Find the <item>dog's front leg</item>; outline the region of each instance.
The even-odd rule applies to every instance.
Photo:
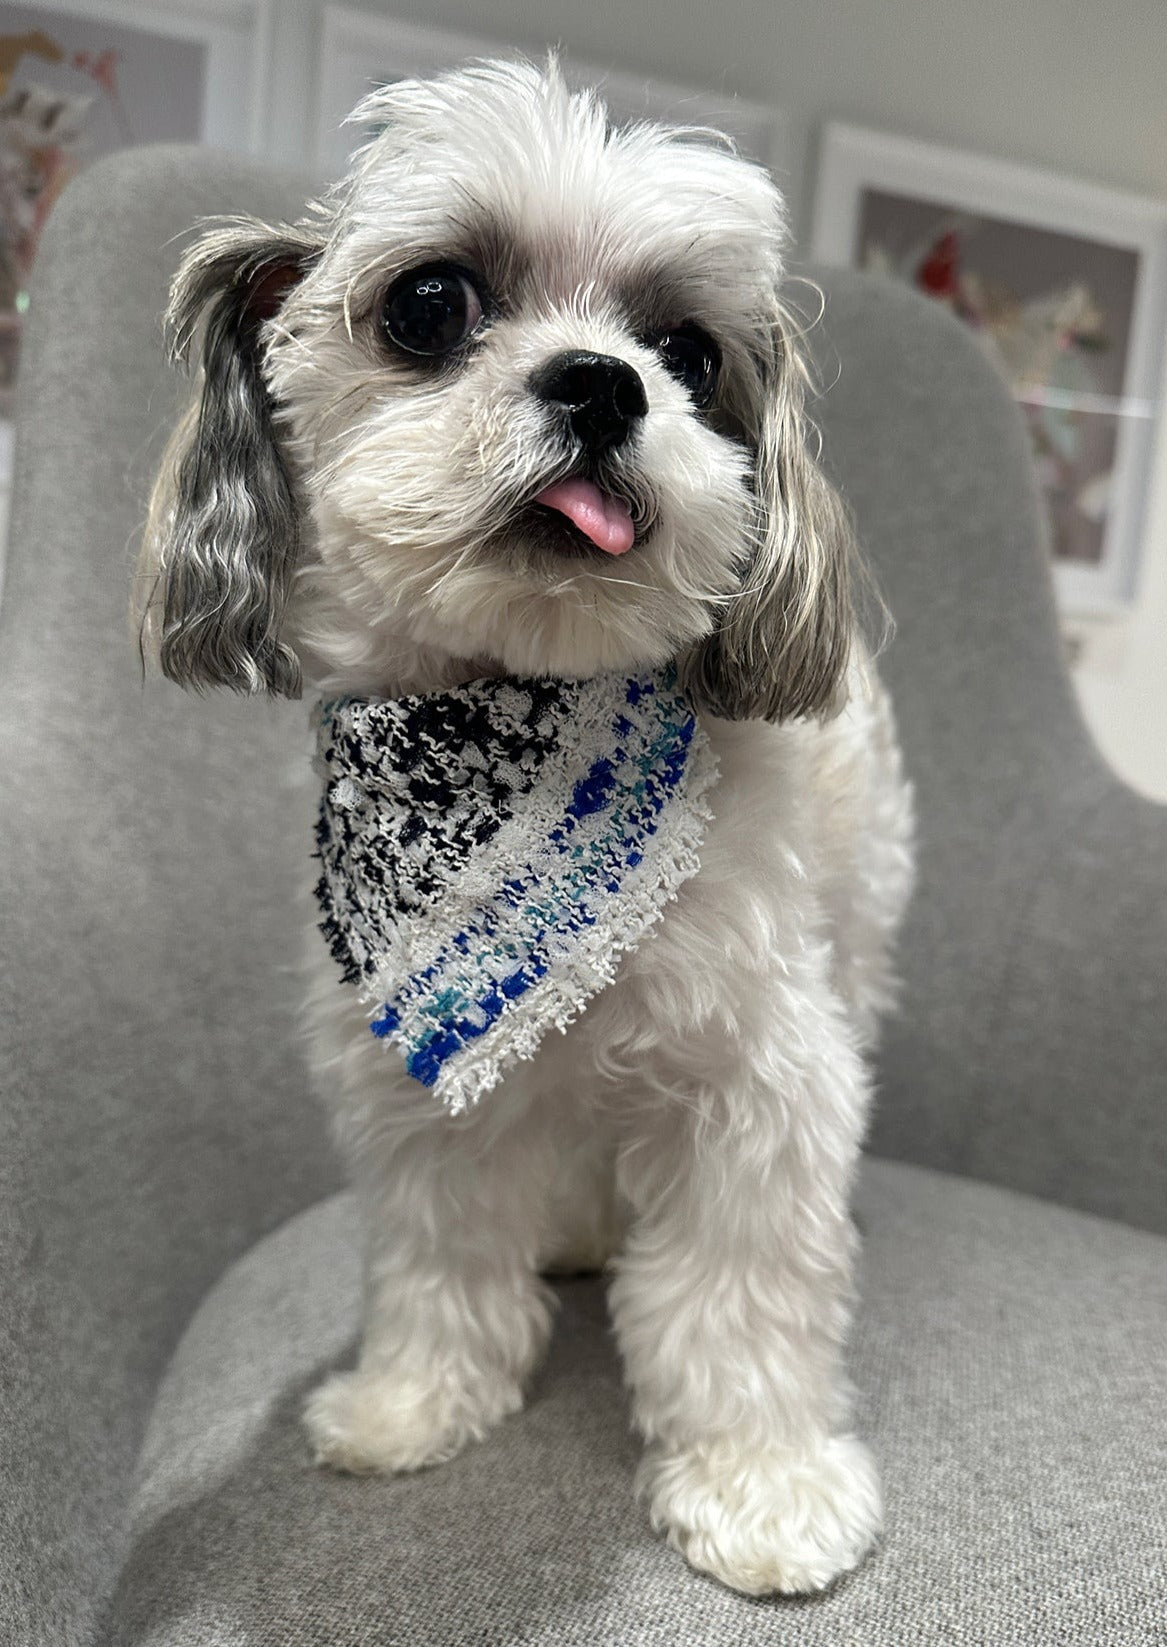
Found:
[[[352,1471],[406,1471],[444,1461],[522,1405],[524,1381],[543,1351],[550,1331],[551,1295],[536,1273],[548,1174],[546,1143],[533,1131],[530,1115],[507,1119],[507,1099],[494,1095],[481,1112],[455,1120],[439,1115],[412,1126],[399,1120],[384,1126],[354,1151],[358,1189],[367,1223],[364,1335],[357,1368],[330,1376],[309,1398],[304,1415],[318,1461]]]
[[[807,991],[782,989],[765,1022],[750,1025],[748,1008],[728,1027],[676,1052],[634,1109],[621,1164],[622,1187],[639,1213],[612,1288],[612,1307],[638,1423],[649,1445],[637,1480],[654,1524],[693,1565],[750,1594],[819,1590],[861,1560],[879,1529],[881,1510],[877,1476],[868,1452],[846,1429],[847,1390],[839,1361],[849,1316],[854,1236],[846,1201],[859,1142],[868,1084],[844,1015],[825,984]]]

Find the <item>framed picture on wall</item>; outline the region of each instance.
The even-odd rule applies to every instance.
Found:
[[[241,150],[257,148],[265,114],[265,78],[272,13],[270,0],[51,0],[29,5],[0,4],[0,418],[9,417],[17,374],[23,318],[35,295],[34,260],[39,237],[56,198],[72,176],[105,152],[137,144],[170,141],[203,141]]]
[[[820,261],[874,270],[907,283],[948,307],[975,332],[1024,411],[1045,499],[1059,600],[1070,615],[1122,610],[1135,596],[1159,419],[1164,336],[1167,331],[1167,205],[1000,161],[991,160],[834,124],[824,134],[815,201],[811,252]]]
[[[403,78],[431,75],[470,59],[504,55],[516,49],[506,42],[434,29],[341,6],[326,6],[322,18],[319,61],[316,161],[325,175],[340,176],[361,135],[343,123],[357,102],[372,89]],[[598,86],[616,119],[654,118],[719,129],[733,137],[745,153],[773,169],[784,170],[788,153],[785,125],[777,111],[766,105],[602,68],[565,58],[564,68],[572,84]]]

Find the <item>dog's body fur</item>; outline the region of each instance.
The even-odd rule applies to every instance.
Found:
[[[890,946],[910,882],[910,811],[887,701],[852,628],[845,516],[806,452],[795,341],[779,299],[781,208],[769,179],[732,155],[648,128],[613,137],[592,100],[568,95],[555,70],[493,65],[379,95],[369,112],[388,123],[341,194],[293,229],[238,222],[201,241],[178,279],[174,316],[183,347],[210,304],[201,406],[178,431],[147,531],[148,624],[168,673],[185,682],[294,692],[301,668],[321,691],[390,694],[438,689],[488,672],[580,675],[676,660],[721,762],[699,871],[580,1019],[466,1115],[449,1116],[368,1031],[368,1016],[314,934],[310,1002],[312,1057],[369,1220],[365,1334],[357,1370],[332,1376],[310,1399],[306,1417],[318,1459],[347,1469],[410,1469],[441,1460],[515,1410],[549,1334],[552,1302],[541,1271],[614,1265],[612,1315],[647,1452],[640,1479],[654,1521],[695,1565],[748,1592],[818,1589],[861,1559],[879,1527],[879,1490],[870,1457],[850,1433],[840,1355],[848,1323],[854,1242],[847,1204],[868,1105],[867,1053],[891,989]],[[537,490],[578,467],[578,454],[528,390],[534,370],[557,350],[602,350],[638,373],[649,407],[634,432],[585,471],[632,512],[638,543],[619,561],[550,548],[522,512]],[[387,277],[438,257],[486,270],[499,305],[465,349],[435,371],[386,352],[373,321]],[[719,345],[723,377],[703,415],[645,340],[697,316]]]

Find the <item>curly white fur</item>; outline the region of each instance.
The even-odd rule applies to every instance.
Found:
[[[229,341],[205,352],[201,416],[184,422],[156,494],[146,548],[146,622],[176,679],[282,690],[297,664],[321,691],[387,694],[438,688],[488,672],[580,675],[676,660],[702,711],[722,769],[700,867],[646,941],[564,1036],[553,1035],[480,1109],[452,1118],[387,1053],[313,934],[312,1059],[368,1215],[367,1310],[359,1362],[315,1391],[305,1414],[317,1458],[347,1470],[408,1470],[441,1461],[515,1411],[552,1328],[547,1270],[612,1263],[611,1311],[646,1452],[638,1481],[653,1522],[694,1565],[747,1592],[817,1590],[863,1558],[880,1525],[880,1495],[872,1461],[850,1431],[842,1362],[856,1243],[847,1207],[870,1091],[866,1058],[891,991],[890,945],[911,881],[910,810],[887,701],[852,627],[846,519],[807,450],[797,339],[780,296],[784,214],[769,177],[715,142],[645,126],[614,134],[593,97],[568,93],[555,68],[493,64],[375,94],[362,113],[381,127],[344,184],[294,228],[231,223],[195,248],[175,288],[180,351],[215,300]],[[556,556],[525,538],[522,509],[574,460],[528,383],[555,352],[580,349],[616,356],[639,374],[649,405],[635,436],[604,458],[603,485],[629,502],[641,539],[629,554]],[[399,272],[442,257],[478,268],[501,297],[490,324],[458,362],[428,374],[388,350],[374,323],[384,290]],[[695,320],[718,341],[723,374],[715,403],[703,414],[653,351],[653,329]],[[221,408],[298,524],[294,566],[271,531],[260,570],[252,544],[281,513],[244,476],[205,491]],[[255,365],[223,374],[221,352],[253,348]],[[266,294],[249,330],[245,303]]]

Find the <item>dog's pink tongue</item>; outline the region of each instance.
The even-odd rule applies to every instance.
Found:
[[[629,506],[621,500],[604,493],[592,482],[580,476],[554,484],[537,495],[535,502],[561,512],[602,551],[614,555],[624,554],[633,546],[634,530]]]

